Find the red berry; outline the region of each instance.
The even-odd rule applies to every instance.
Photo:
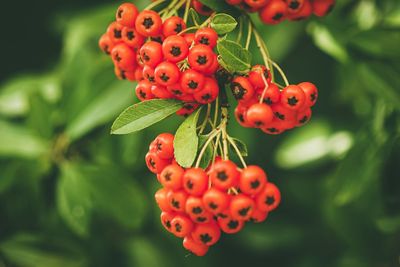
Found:
[[[327,15],[328,13],[332,11],[335,4],[335,0],[320,0],[316,1],[312,1],[312,4],[313,12],[315,15],[320,17],[323,16]]]
[[[149,66],[150,65],[146,65],[143,67],[142,74],[144,79],[148,81],[152,84],[153,84],[157,83],[155,81],[154,68]]]
[[[231,201],[229,210],[231,215],[233,219],[240,220],[247,220],[250,218],[255,207],[255,204],[253,200],[249,197],[242,194],[238,194],[240,195],[233,196]]]
[[[305,106],[310,107],[314,106],[318,98],[318,91],[317,87],[313,84],[309,82],[304,82],[297,85],[303,90],[303,91],[305,95]]]
[[[171,232],[172,234],[172,223],[171,223],[174,218],[175,214],[171,212],[167,212],[163,211],[160,216],[161,222],[161,223],[167,231]]]
[[[207,6],[203,4],[198,0],[193,0],[192,3],[194,9],[200,14],[204,16],[208,16],[212,14],[213,12],[214,11]]]
[[[190,49],[188,57],[188,61],[190,66],[195,70],[200,72],[204,72],[208,70],[213,64],[215,59],[214,57],[214,53],[210,47],[205,45],[201,45],[199,44]]]
[[[195,36],[195,43],[197,44],[201,44],[206,45],[212,48],[213,48],[216,46],[218,38],[218,34],[211,28],[207,27],[205,28],[201,28],[196,31]]]
[[[218,218],[218,224],[223,232],[228,234],[232,234],[237,233],[244,228],[244,221],[242,220],[234,219],[230,216],[229,216],[225,218]]]
[[[298,126],[301,126],[305,124],[311,119],[312,113],[312,112],[311,108],[306,108],[298,113],[296,118]]]
[[[186,58],[189,52],[189,47],[186,41],[182,36],[173,35],[168,37],[164,40],[164,41],[162,45],[162,49],[165,59],[171,62],[176,63],[181,61]]]
[[[182,18],[177,16],[172,16],[164,21],[163,25],[162,30],[163,35],[166,37],[173,35],[175,35],[186,29],[186,24]]]
[[[172,210],[169,205],[167,198],[167,193],[168,195],[169,190],[165,188],[160,188],[155,194],[155,198],[156,202],[159,207],[161,211],[169,212],[172,211]]]
[[[248,108],[246,117],[248,122],[255,127],[260,128],[267,126],[272,120],[274,116],[274,115],[271,108],[266,104],[262,103],[258,103],[252,105]]]
[[[164,187],[175,191],[181,188],[182,186],[182,180],[184,172],[185,172],[184,169],[177,164],[172,164],[167,166],[166,166],[160,174],[160,182]]]
[[[174,135],[173,135],[169,133],[164,133],[160,134],[156,137],[155,142],[156,153],[160,158],[165,159],[172,159],[174,156],[174,146],[173,148]]]
[[[186,236],[183,240],[183,244],[184,248],[191,252],[197,256],[203,256],[208,252],[209,246],[195,242],[192,237],[188,236]]]
[[[116,15],[116,21],[121,24],[128,27],[134,27],[136,18],[137,18],[138,14],[139,13],[137,8],[134,4],[130,3],[122,3],[117,10]]]
[[[158,85],[152,85],[151,88],[151,92],[156,98],[163,99],[170,99],[174,98],[174,95],[167,90],[166,87],[165,87]]]
[[[239,184],[239,189],[240,189],[242,193],[249,195],[255,195],[259,193],[264,187],[267,182],[267,176],[263,169],[259,167],[254,165],[247,166],[249,167],[243,169],[240,175]]]
[[[180,76],[180,72],[178,67],[173,63],[165,61],[165,62],[160,63],[155,69],[154,73],[156,82],[160,85],[167,86],[175,84],[179,81]]]
[[[194,196],[199,196],[203,194],[207,188],[208,184],[208,177],[204,170],[200,168],[191,168],[186,170],[183,176],[183,186],[186,192]]]
[[[124,42],[126,44],[133,48],[138,48],[143,45],[144,41],[145,40],[143,36],[138,33],[135,28],[124,27],[122,31],[122,39]]]
[[[253,8],[257,8],[256,9],[260,8],[264,6],[268,3],[269,0],[244,0],[245,3],[249,6]]]
[[[232,161],[226,160],[221,160],[223,161],[215,162],[211,169],[209,174],[211,181],[212,185],[219,189],[224,190],[226,190],[236,185],[239,178],[239,171],[237,170],[237,166]]]
[[[256,90],[259,89],[263,89],[267,87],[267,86],[271,81],[271,76],[270,72],[265,66],[259,65],[254,65],[248,75],[249,76],[248,78],[250,82]]]
[[[201,104],[205,104],[212,103],[218,96],[219,92],[219,88],[218,84],[215,79],[206,77],[205,80],[204,86],[199,92],[195,93],[194,92],[194,97],[197,102]]]
[[[274,85],[273,83],[269,85],[264,94],[263,101],[264,104],[270,105],[275,104],[280,102],[281,93],[280,92],[279,88],[275,83]],[[263,92],[261,90],[260,94],[260,98]]]
[[[259,13],[261,21],[266,24],[277,24],[285,19],[287,10],[287,3],[282,0],[270,0],[267,5],[262,8]]]
[[[188,235],[192,232],[193,226],[193,224],[191,220],[187,217],[183,215],[177,215],[172,219],[171,224],[171,232],[176,236],[182,238]]]
[[[139,13],[136,19],[135,23],[135,27],[138,32],[144,36],[149,37],[154,37],[158,36],[161,32],[162,26],[162,21],[160,16],[157,12],[150,10],[143,10],[143,11]]]
[[[149,100],[154,98],[153,94],[151,92],[151,88],[152,84],[146,80],[141,80],[137,85],[135,91],[136,95],[140,101],[142,101]]]
[[[282,90],[281,95],[281,102],[283,106],[289,109],[294,110],[300,110],[304,105],[306,100],[305,98],[305,94],[302,89],[302,88],[296,85],[289,85]]]
[[[203,74],[196,71],[192,69],[187,69],[182,73],[180,83],[183,92],[188,93],[193,93],[198,92],[203,89],[205,82],[205,78]]]
[[[108,27],[107,30],[107,34],[112,42],[115,44],[120,43],[122,40],[122,31],[124,26],[123,25],[116,22],[112,22]]]
[[[279,190],[275,185],[271,183],[267,183],[264,188],[256,198],[256,201],[257,209],[264,212],[269,212],[277,208],[281,200],[281,195]]]
[[[186,192],[182,190],[177,190],[179,191],[169,191],[167,194],[167,198],[169,205],[171,209],[177,212],[184,212],[185,210],[186,201],[188,196]]]
[[[268,216],[268,212],[264,212],[259,210],[260,209],[255,208],[250,218],[250,221],[256,223],[260,223],[264,221],[265,221]]]
[[[219,227],[214,223],[211,223],[207,224],[197,224],[194,229],[192,233],[192,237],[195,242],[201,244],[205,245],[210,246],[214,244],[219,240],[221,233]]]
[[[140,49],[140,55],[142,62],[146,65],[153,67],[153,68],[157,66],[163,59],[162,47],[160,43],[153,41],[152,41],[145,43]]]
[[[154,152],[149,152],[146,154],[145,161],[146,159],[146,164],[150,171],[154,173],[161,173],[164,168],[170,163],[168,160],[162,159]]]
[[[133,71],[136,67],[136,63],[135,59],[136,55],[135,53],[130,47],[123,43],[121,43],[114,46],[111,52],[111,56],[115,65],[116,66],[120,69],[122,70],[129,71]]]
[[[205,206],[206,209],[214,214],[217,214],[223,211],[228,207],[229,203],[229,198],[227,194],[215,188],[211,188],[205,192],[203,196],[203,202]]]
[[[254,89],[248,78],[240,76],[234,78],[231,84],[231,89],[234,96],[237,100],[245,103],[251,100],[254,94]]]
[[[109,55],[111,54],[111,51],[114,45],[111,39],[108,34],[103,34],[99,40],[99,46],[102,51],[106,54]]]

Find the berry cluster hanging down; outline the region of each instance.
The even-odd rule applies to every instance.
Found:
[[[196,255],[201,256],[205,255],[210,247],[219,240],[221,233],[233,234],[239,232],[248,222],[261,223],[267,218],[268,214],[278,206],[281,198],[278,188],[267,180],[267,174],[259,167],[254,165],[239,169],[234,162],[217,157],[214,163],[204,169],[197,167],[183,168],[174,160],[173,135],[168,133],[162,133],[151,144],[146,157],[146,163],[150,171],[156,174],[159,182],[162,186],[155,194],[156,201],[161,211],[161,222],[165,229],[176,236],[183,239],[183,246]]]

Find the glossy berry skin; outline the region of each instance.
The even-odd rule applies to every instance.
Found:
[[[263,101],[264,104],[270,105],[275,104],[280,102],[281,93],[278,86],[277,85],[272,83],[272,84],[269,85],[264,94]],[[261,99],[262,91],[261,93],[260,97]]]
[[[160,174],[160,182],[164,187],[168,189],[175,190],[175,191],[181,188],[182,186],[182,180],[184,172],[185,172],[184,169],[177,164],[172,164],[167,166],[166,166]]]
[[[163,35],[166,37],[173,35],[176,35],[182,31],[186,29],[186,24],[182,18],[177,16],[172,16],[164,21],[163,25],[162,30]]]
[[[124,27],[122,30],[122,41],[126,44],[133,48],[138,48],[143,45],[144,41],[145,41],[144,37],[137,32],[136,29],[127,27]]]
[[[218,38],[218,34],[212,28],[206,27],[205,28],[201,28],[196,31],[194,38],[196,44],[200,44],[210,46],[208,47],[213,48],[216,46]]]
[[[142,70],[142,72],[143,78],[152,84],[156,84],[154,72],[154,68],[147,65],[145,65]]]
[[[311,108],[306,108],[297,113],[296,119],[297,123],[297,126],[301,126],[305,124],[310,120],[312,115],[312,111]]]
[[[267,182],[267,176],[263,169],[255,165],[251,165],[243,169],[240,175],[239,184],[239,188],[242,193],[252,196],[257,194],[262,191],[262,190]]]
[[[310,2],[309,1],[305,1],[301,8],[302,9],[297,10],[297,12],[294,12],[290,13],[289,11],[288,18],[289,20],[293,20],[297,21],[305,19],[312,15],[312,6]]]
[[[267,126],[273,119],[274,115],[271,108],[267,104],[261,103],[257,103],[250,106],[247,111],[247,121],[254,127],[259,128]]]
[[[107,34],[112,42],[112,43],[117,44],[121,42],[122,40],[122,31],[124,27],[124,26],[116,22],[112,22],[108,27],[107,30]]]
[[[116,21],[121,24],[127,27],[134,27],[136,19],[139,13],[139,12],[137,8],[134,4],[130,3],[122,3],[118,8],[116,14]]]
[[[235,110],[234,114],[237,121],[241,126],[247,128],[251,128],[252,126],[253,125],[249,123],[247,119],[247,113],[248,107],[239,103]]]
[[[187,193],[186,192],[182,190],[177,190],[179,191],[170,191],[167,193],[167,197],[168,203],[171,209],[176,212],[184,212],[185,210],[186,201],[188,197]]]
[[[270,72],[265,66],[259,65],[254,65],[248,75],[249,76],[248,78],[250,82],[256,90],[259,89],[263,89],[267,87],[267,86],[271,81],[271,76]]]
[[[198,0],[193,0],[192,3],[193,8],[200,14],[204,16],[210,16],[213,12],[213,10],[209,8],[210,7],[204,5]]]
[[[208,184],[208,177],[204,170],[200,168],[191,168],[186,170],[183,176],[183,186],[186,192],[191,195],[195,196],[199,196],[203,194],[207,188]]]
[[[164,99],[170,99],[174,98],[174,95],[167,90],[166,87],[165,87],[158,85],[152,85],[151,88],[151,92],[155,98]]]
[[[128,71],[122,70],[116,66],[114,68],[114,72],[117,78],[121,80],[124,80],[135,81],[136,79],[135,75],[135,71]]]
[[[111,53],[111,51],[114,45],[111,39],[108,34],[103,34],[99,40],[99,44],[98,42],[100,48],[105,54],[110,55]]]
[[[219,64],[217,55],[214,52],[213,57],[213,63],[210,67],[210,68],[202,72],[206,75],[212,76],[213,75],[217,72],[220,66],[220,64]]]
[[[115,65],[116,66],[120,69],[122,70],[129,71],[133,71],[136,67],[136,63],[135,58],[136,54],[135,53],[130,47],[123,43],[121,43],[114,46],[111,52],[111,56]]]
[[[254,223],[260,223],[266,220],[268,216],[268,212],[264,212],[259,210],[260,209],[255,208],[253,211],[251,216],[249,220]]]
[[[210,224],[197,224],[194,229],[192,233],[192,237],[195,242],[201,244],[205,245],[210,246],[216,243],[219,239],[221,235],[221,232],[217,224],[213,223],[208,223]]]
[[[137,98],[141,101],[143,101],[153,99],[154,96],[153,95],[151,92],[151,88],[152,84],[146,80],[143,80],[138,83],[135,89],[135,91]]]
[[[273,122],[266,127],[260,129],[264,132],[271,135],[277,135],[282,133],[287,129],[284,127],[282,127],[281,123],[274,121],[276,122]]]
[[[191,103],[186,103],[181,109],[176,112],[177,115],[182,116],[187,116],[193,113],[199,106],[199,104]]]
[[[164,159],[162,159],[154,152],[148,152],[145,157],[146,163],[147,166],[150,171],[157,174],[162,172],[163,169],[168,165],[169,165],[169,161]]]
[[[289,109],[281,103],[279,103],[271,106],[272,110],[274,114],[274,121],[288,123],[288,125],[289,125],[294,122],[295,122],[296,118],[296,114],[294,110]]]
[[[168,86],[166,88],[169,92],[177,98],[184,95],[185,94],[182,89],[180,84],[178,83],[176,83],[176,84]]]
[[[305,106],[310,107],[314,106],[318,98],[318,91],[317,87],[313,84],[309,82],[303,82],[297,85],[303,90],[303,91],[305,95]]]
[[[157,136],[155,140],[155,149],[156,153],[160,158],[165,159],[172,159],[174,156],[174,149],[173,147],[174,135],[173,135],[169,133],[162,133]]]
[[[297,13],[304,7],[302,6],[306,3],[304,2],[310,2],[306,0],[285,0],[287,4],[288,9],[287,7],[288,15],[291,16],[289,15]]]
[[[229,196],[225,193],[215,188],[210,188],[204,193],[203,197],[203,201],[205,208],[206,209],[216,215],[217,214],[225,210],[229,205],[229,200],[230,202]]]
[[[256,9],[260,8],[264,6],[268,3],[269,0],[244,0],[244,1],[249,7],[256,8]]]
[[[279,189],[275,186],[276,185],[271,183],[267,183],[262,191],[257,195],[256,200],[256,205],[258,210],[265,212],[269,212],[277,208],[277,207],[280,203],[281,199],[281,195]]]
[[[205,78],[203,74],[192,69],[187,69],[182,73],[180,83],[183,92],[192,94],[200,91],[203,89],[205,82]]]
[[[164,41],[162,45],[162,49],[165,59],[171,62],[176,63],[181,61],[185,59],[187,56],[189,52],[189,47],[186,41],[182,36],[173,35],[168,37],[164,40]]]
[[[146,37],[156,37],[161,34],[162,26],[162,21],[160,16],[157,12],[150,10],[143,10],[143,11],[139,13],[136,19],[135,23],[135,27],[138,32],[142,35]]]
[[[169,205],[167,198],[167,193],[168,195],[169,190],[165,188],[160,188],[155,194],[155,199],[157,204],[161,211],[169,212],[173,211],[172,210]]]
[[[196,221],[196,217],[197,218],[206,214],[208,212],[207,211],[203,202],[202,198],[193,196],[189,196],[186,202],[185,209],[186,214],[188,214],[193,221]]]
[[[281,95],[281,102],[284,107],[289,109],[292,110],[299,110],[304,106],[306,99],[305,100],[306,97],[302,88],[296,85],[289,85],[282,90]]]
[[[277,24],[284,20],[286,16],[287,10],[287,5],[285,1],[281,0],[270,0],[269,3],[260,10],[259,13],[260,18],[263,23],[272,25]]]
[[[254,95],[255,91],[253,87],[248,78],[242,76],[238,76],[232,80],[231,87],[232,92],[235,98],[239,101],[244,103],[250,101]]]
[[[233,234],[237,233],[241,230],[243,229],[244,225],[245,224],[243,220],[240,220],[234,219],[230,216],[229,216],[225,218],[219,218],[217,219],[219,227],[221,228],[222,232],[229,234]]]
[[[175,215],[173,212],[168,212],[162,211],[160,217],[161,223],[167,231],[171,232],[172,234],[172,220],[174,219]]]
[[[171,232],[176,236],[182,238],[190,234],[193,228],[193,222],[187,217],[183,215],[176,215],[171,221]]]
[[[203,45],[195,45],[194,47],[190,49],[188,57],[188,61],[191,68],[197,71],[205,73],[213,64],[214,62],[214,54],[212,50],[209,46]]]
[[[194,94],[194,97],[197,102],[201,104],[206,104],[214,102],[214,101],[218,96],[219,92],[219,88],[218,84],[215,79],[207,77],[206,76],[204,85],[202,89],[198,92]]]
[[[192,237],[188,236],[186,236],[183,240],[183,247],[192,253],[197,256],[203,256],[208,252],[209,246],[195,242]]]
[[[189,47],[194,43],[195,37],[194,39],[195,35],[194,33],[185,33],[183,36],[185,39]]]
[[[140,49],[140,57],[144,64],[150,66],[154,68],[163,60],[162,46],[161,44],[154,41],[149,41],[151,42],[146,42]]]
[[[255,207],[255,204],[251,197],[245,196],[244,194],[240,194],[233,197],[232,198],[229,209],[231,215],[233,219],[238,220],[247,220],[250,218]]]
[[[165,61],[165,62],[160,63],[155,69],[154,73],[156,82],[160,85],[167,86],[175,84],[179,81],[180,76],[180,72],[178,67],[173,63]]]
[[[210,177],[212,185],[221,190],[226,190],[236,185],[238,181],[239,177],[239,171],[237,170],[237,166],[232,161],[226,160],[222,160],[218,162],[215,162],[210,171],[209,177]]]

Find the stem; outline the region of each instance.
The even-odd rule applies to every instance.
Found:
[[[265,75],[261,75],[264,83],[265,85],[265,87],[262,93],[261,97],[259,101],[259,103],[263,103],[265,95],[266,92],[269,86],[267,81],[265,77]]]
[[[157,1],[156,1],[150,4],[145,8],[143,9],[145,10],[149,10],[166,1],[167,0],[159,0]]]
[[[229,136],[227,136],[227,138],[230,144],[231,144],[240,160],[244,168],[247,168],[247,165],[236,144],[233,139]]]
[[[173,0],[170,5],[166,8],[166,12],[163,16],[162,18],[165,19],[171,17],[172,13],[178,10],[181,6],[185,4],[187,0]]]
[[[213,125],[216,125],[218,117],[219,109],[219,98],[218,96],[215,102],[215,109],[214,118]]]
[[[290,85],[289,84],[289,82],[286,76],[283,71],[278,64],[270,59],[269,60],[273,66],[277,69],[280,75],[284,81],[286,86]]]
[[[243,25],[244,21],[243,20],[243,16],[240,16],[239,21],[239,32],[237,37],[236,42],[239,43],[242,37],[243,33]]]
[[[186,0],[186,4],[185,9],[184,17],[183,19],[185,23],[187,23],[189,11],[191,4],[191,0]]]
[[[251,22],[249,22],[248,25],[248,30],[246,42],[245,48],[248,50],[250,45],[252,34],[252,27],[253,27]]]
[[[207,106],[207,110],[205,118],[201,125],[200,129],[199,134],[202,134],[207,124],[208,120],[210,116],[211,110],[211,104],[208,104]]]
[[[197,160],[196,163],[195,167],[198,168],[200,164],[202,158],[208,146],[214,138],[218,135],[221,130],[222,129],[217,129],[211,132],[209,137],[203,146],[200,152]]]
[[[221,105],[221,128],[222,134],[223,152],[223,158],[224,160],[228,160],[229,159],[228,142],[228,137],[226,129],[226,127],[228,119],[228,108]]]

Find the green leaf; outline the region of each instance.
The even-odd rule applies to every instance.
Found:
[[[233,41],[229,40],[220,40],[217,45],[217,49],[220,56],[224,63],[228,65],[230,69],[236,72],[245,72],[249,70],[251,66],[251,55],[249,51],[245,49],[239,44]]]
[[[49,143],[35,135],[27,129],[5,121],[0,121],[0,156],[18,157],[29,158],[36,158],[42,156],[49,151]]]
[[[146,128],[158,122],[179,110],[183,105],[181,101],[171,100],[155,99],[141,102],[130,107],[123,111],[119,116],[114,122],[111,129],[111,134],[127,134],[141,130]]]
[[[87,263],[79,251],[76,249],[65,246],[65,242],[63,243],[58,240],[51,240],[45,239],[37,235],[23,233],[14,236],[10,239],[0,244],[0,248],[2,255],[17,266],[44,267],[42,266],[51,267],[81,267],[86,266]]]
[[[208,167],[213,156],[213,149],[211,144],[209,144],[206,149],[204,154],[203,155],[201,160],[200,161],[200,167],[205,169],[206,168]],[[204,135],[200,135],[199,138],[199,142],[198,151],[200,151],[201,150],[208,139],[208,136]]]
[[[192,20],[193,24],[198,25],[200,24],[200,18],[197,12],[192,8],[189,9],[189,14]]]
[[[344,63],[349,60],[349,56],[346,49],[342,43],[337,39],[336,35],[331,32],[326,26],[316,23],[311,23],[308,29],[313,39],[316,46],[329,55],[336,59],[340,62]]]
[[[212,18],[210,26],[219,34],[225,34],[230,32],[234,30],[236,27],[238,23],[237,22],[233,17],[227,14],[221,13],[219,14],[217,14]]]
[[[74,165],[68,164],[64,164],[62,167],[62,174],[57,186],[57,208],[60,215],[71,229],[77,234],[84,237],[88,236],[90,222],[93,205],[93,201],[89,193],[90,190],[84,176],[81,173]]]
[[[354,36],[350,40],[350,44],[351,44],[366,53],[374,56],[391,59],[399,59],[400,55],[398,52],[398,47],[400,43],[400,33],[395,31],[385,30],[372,30],[370,31],[364,31]]]
[[[179,127],[175,135],[174,142],[175,158],[179,164],[183,167],[191,167],[196,157],[198,148],[199,139],[197,135],[196,130],[197,123],[201,109],[201,108],[195,112],[190,115]]]
[[[130,98],[131,92],[127,90],[128,84],[117,81],[109,89],[104,92],[83,110],[79,114],[71,123],[67,128],[66,132],[68,136],[71,140],[75,140],[81,137],[87,133],[94,128],[107,122],[117,115],[122,108],[127,106],[130,102]]]
[[[236,138],[231,138],[232,140],[235,144],[239,151],[241,156],[245,157],[248,156],[248,152],[246,144],[242,141]],[[233,147],[231,143],[230,145],[232,149],[233,149]],[[237,150],[232,150],[235,151],[236,154],[236,151]]]

